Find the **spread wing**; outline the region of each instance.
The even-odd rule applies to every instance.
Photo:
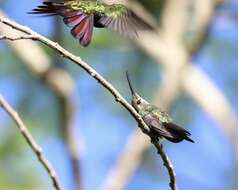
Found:
[[[118,32],[123,35],[125,35],[131,37],[138,36],[137,31],[142,30],[153,30],[153,27],[151,26],[139,17],[132,11],[127,8],[123,5],[119,4],[113,4],[115,5],[110,5],[106,6],[104,16],[103,14],[99,20],[98,19],[99,24],[100,24],[112,31],[117,32]]]
[[[75,9],[74,9],[69,5],[67,5],[66,1],[54,2],[56,1],[49,1],[51,2],[44,1],[44,2],[32,11],[31,14],[41,14],[46,16],[50,16],[59,15],[63,17],[63,21],[69,26],[74,28],[71,29],[71,33],[75,38],[79,39],[80,44],[85,47],[89,45],[92,37],[93,31],[94,17],[91,15],[85,14],[79,10]]]

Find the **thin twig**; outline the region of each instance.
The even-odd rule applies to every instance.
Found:
[[[104,87],[114,96],[116,101],[120,103],[124,108],[128,110],[138,123],[140,128],[141,128],[144,133],[149,134],[150,130],[148,126],[146,125],[141,117],[136,111],[122,96],[113,86],[113,85],[106,80],[84,61],[82,61],[80,57],[77,57],[69,52],[63,48],[57,43],[53,42],[50,40],[26,27],[12,21],[8,19],[0,17],[0,22],[9,26],[16,30],[20,31],[26,34],[30,35],[34,37],[33,39],[41,42],[58,52],[61,56],[73,62],[78,65],[88,73],[95,79]],[[175,175],[173,169],[170,170],[173,172],[168,171],[169,175],[173,174],[169,178],[171,179],[175,179]],[[175,180],[171,181],[170,180],[171,187],[176,187]],[[163,160],[166,164],[165,160],[162,155],[166,155],[165,154],[164,152],[161,156]],[[161,151],[157,145],[158,152],[162,152]],[[165,166],[168,165],[167,163]]]
[[[27,40],[32,39],[30,40],[35,40],[34,37],[34,36],[29,35],[23,36],[13,37],[2,35],[0,35],[0,40],[8,40],[12,41],[23,40]]]
[[[170,179],[170,186],[172,190],[177,190],[176,179],[176,175],[172,164],[165,152],[164,152],[162,144],[157,140],[158,141],[150,141],[153,143],[161,157],[163,161],[164,165],[167,169]]]
[[[78,148],[79,141],[75,139],[73,131],[72,119],[74,114],[73,103],[71,100],[71,96],[75,85],[73,80],[69,73],[61,66],[62,58],[55,54],[55,56],[51,57],[52,61],[50,61],[50,58],[40,45],[30,40],[26,40],[22,41],[13,38],[22,34],[23,33],[12,29],[4,24],[0,23],[0,34],[6,34],[12,38],[12,41],[9,40],[8,43],[11,48],[22,61],[28,70],[33,75],[52,91],[56,98],[59,105],[59,123],[62,129],[62,137],[66,146],[66,148],[71,168],[72,175],[72,179],[74,184],[74,190],[82,190],[83,186],[81,174],[80,161],[80,152]],[[56,18],[54,27],[56,36],[54,38],[59,42],[61,41],[60,37],[62,37],[61,32],[60,22],[60,18]],[[0,10],[0,16],[7,18],[7,15]],[[29,35],[25,35],[24,39],[29,39]],[[29,55],[29,48],[32,51]],[[13,43],[11,42],[17,40],[19,41]],[[54,64],[49,63],[53,62]]]
[[[52,41],[45,37],[35,32],[29,28],[21,25],[8,19],[1,17],[0,18],[0,22],[13,28],[14,29],[22,32],[29,35],[34,40],[36,40],[42,43],[58,52],[61,56],[71,61],[79,66],[83,69],[88,73],[110,92],[115,98],[116,101],[120,103],[123,107],[127,109],[138,122],[141,123],[140,127],[145,131],[149,132],[150,131],[149,127],[145,124],[141,117],[136,111],[122,96],[114,87],[114,86],[102,77],[99,73],[80,58],[70,53],[57,43]]]
[[[61,190],[56,174],[56,173],[51,164],[46,158],[43,153],[43,152],[42,148],[38,145],[33,137],[20,117],[16,111],[8,104],[6,100],[5,101],[3,97],[0,93],[0,105],[8,114],[15,122],[18,128],[25,139],[37,157],[40,162],[46,170],[52,181],[53,185],[56,190]]]

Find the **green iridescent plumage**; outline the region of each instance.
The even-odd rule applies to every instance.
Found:
[[[69,1],[64,3],[64,5],[69,7],[74,10],[78,10],[86,14],[93,14],[95,13],[99,15],[100,16],[108,16],[116,18],[127,14],[128,13],[128,9],[123,5],[119,4],[110,5],[96,1],[80,0],[76,0],[72,1]]]
[[[131,83],[129,78],[129,74],[127,72],[127,78],[132,95],[132,105],[137,111],[141,116],[143,120],[147,125],[150,129],[151,138],[152,137],[158,139],[163,137],[172,142],[177,143],[183,141],[181,140],[186,140],[192,142],[194,142],[190,137],[191,134],[186,130],[173,123],[172,120],[168,114],[157,107],[149,103],[144,99],[139,96],[134,90]]]
[[[153,105],[149,104],[145,105],[144,105],[143,109],[140,109],[138,113],[143,117],[149,114],[153,114],[163,123],[167,123],[172,122],[172,120],[170,116],[168,114],[157,107]]]

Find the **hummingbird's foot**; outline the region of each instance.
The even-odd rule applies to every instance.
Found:
[[[150,134],[148,133],[151,133],[147,131],[142,125],[139,125],[139,127],[142,131],[144,133],[150,136]]]
[[[159,145],[160,143],[161,149],[163,149],[163,144],[159,142],[158,141]]]
[[[153,143],[153,144],[158,142],[159,140],[158,136],[151,132],[147,135],[149,135],[151,139],[151,143]]]

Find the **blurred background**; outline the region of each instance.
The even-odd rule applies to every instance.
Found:
[[[25,25],[59,43],[69,51],[79,56],[107,79],[130,101],[131,96],[125,77],[126,69],[130,72],[135,88],[140,95],[169,112],[177,124],[189,130],[196,144],[185,142],[178,144],[163,141],[164,148],[174,166],[177,176],[178,189],[209,190],[238,190],[238,143],[237,139],[238,83],[238,1],[234,0],[164,0],[145,0],[123,1],[140,16],[158,28],[158,35],[151,32],[141,32],[138,39],[130,40],[104,29],[95,29],[91,45],[87,48],[81,48],[77,40],[73,39],[69,31],[60,18],[38,17],[26,14],[33,8],[40,4],[41,0],[22,0],[18,2],[14,0],[1,0],[0,5],[0,15],[14,20],[21,24]],[[54,51],[39,43],[27,40],[10,43],[0,40],[0,92],[19,113],[37,141],[42,146],[46,156],[54,166],[63,189],[70,190],[92,190],[147,189],[151,190],[162,189],[169,189],[169,178],[159,156],[147,137],[137,129],[137,124],[127,111],[114,101],[111,95],[79,67],[60,57]],[[12,121],[4,112],[0,109],[0,190],[30,190],[53,189],[50,180]],[[0,23],[0,35],[7,34],[14,36],[18,33]]]

